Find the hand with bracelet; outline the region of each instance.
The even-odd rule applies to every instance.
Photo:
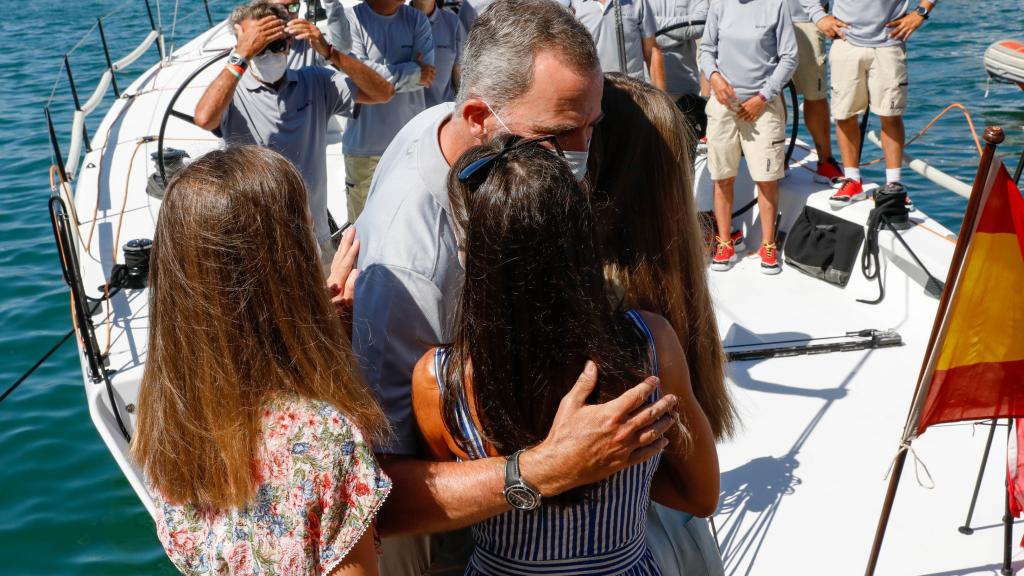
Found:
[[[740,108],[737,112],[737,116],[742,120],[749,122],[755,122],[764,112],[767,106],[768,99],[763,94],[759,92],[746,100],[741,104]]]
[[[917,29],[925,23],[933,7],[933,3],[925,1],[920,4],[916,9],[909,11],[901,17],[886,23],[886,27],[890,29],[889,36],[894,39],[906,42]]]

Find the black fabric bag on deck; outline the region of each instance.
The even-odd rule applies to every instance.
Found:
[[[806,205],[787,235],[783,251],[786,265],[794,268],[808,275],[842,287],[846,287],[856,262],[857,256],[864,239],[863,227]]]

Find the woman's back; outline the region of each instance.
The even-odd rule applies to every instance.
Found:
[[[153,490],[157,508],[156,523],[159,538],[172,562],[186,574],[328,574],[348,553],[369,526],[391,488],[391,481],[383,475],[361,433],[344,415],[327,402],[281,394],[269,401],[260,417],[257,459],[252,466],[258,483],[255,500],[245,507],[211,511],[190,504],[178,505],[166,501],[157,490]]]
[[[583,496],[573,503],[542,503],[537,510],[525,511],[514,509],[474,525],[473,531],[476,547],[465,572],[472,575],[585,574],[661,574],[646,545],[645,529],[651,484],[661,459],[660,455],[639,464],[626,468],[587,490]],[[464,440],[454,440],[469,459],[486,458],[489,454],[470,402],[463,393],[454,397]],[[449,357],[449,348],[437,348],[434,354],[434,369],[441,402],[452,392],[445,382],[446,367]],[[657,375],[657,357],[651,332],[638,311],[628,311],[627,315],[647,340],[652,374]],[[657,390],[648,400],[652,403],[660,395]]]

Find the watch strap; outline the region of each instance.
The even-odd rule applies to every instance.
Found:
[[[919,5],[915,9],[916,13],[922,16],[923,19],[929,19],[930,10],[923,6]]]
[[[524,450],[519,450],[506,458],[505,473],[505,486],[507,487],[520,484],[522,480],[519,464],[519,457]]]

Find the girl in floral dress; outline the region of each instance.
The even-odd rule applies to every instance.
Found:
[[[246,146],[208,153],[184,169],[170,184],[159,214],[150,269],[149,339],[131,455],[146,474],[155,500],[157,533],[169,557],[183,574],[282,575],[374,575],[378,573],[372,521],[392,486],[374,459],[372,445],[386,434],[386,420],[358,373],[347,337],[328,296],[316,246],[302,177],[285,158],[266,148]]]

